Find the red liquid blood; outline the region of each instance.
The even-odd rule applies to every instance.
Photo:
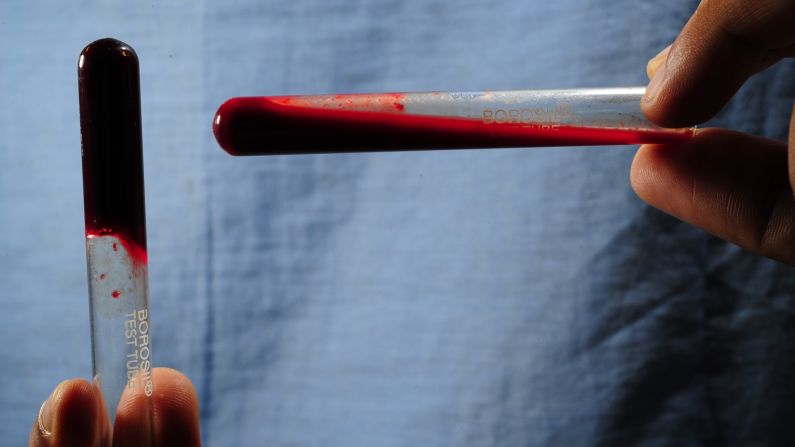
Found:
[[[366,103],[368,95],[351,95],[353,104],[340,103],[321,107],[310,105],[300,97],[240,97],[227,100],[217,111],[213,125],[214,134],[222,148],[233,155],[265,155],[451,149],[632,144],[645,143],[666,143],[686,140],[692,137],[693,131],[689,129],[678,130],[668,129],[655,130],[512,123],[486,123],[478,119],[421,115],[405,113],[400,94],[372,95],[381,102]]]
[[[135,261],[146,262],[146,241],[140,104],[139,67],[137,55],[130,46],[117,40],[108,38],[92,42],[81,52],[78,65],[85,222],[87,236],[116,235]]]

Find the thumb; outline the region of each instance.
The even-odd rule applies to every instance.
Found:
[[[795,2],[776,0],[703,0],[671,47],[650,61],[648,72],[652,77],[642,104],[643,112],[655,123],[667,127],[683,127],[698,124],[714,116],[736,92],[749,77],[775,63],[783,57],[795,55],[795,28],[791,25],[795,17]]]

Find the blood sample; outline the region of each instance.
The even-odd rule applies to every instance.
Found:
[[[695,129],[663,129],[647,121],[640,110],[640,99],[645,91],[643,87],[621,88],[490,92],[452,92],[250,97],[231,98],[217,110],[213,125],[215,136],[222,148],[234,155],[258,155],[451,149],[633,144],[674,142],[692,138]]]
[[[106,38],[94,42],[85,47],[79,56],[78,69],[85,221],[91,320],[93,373],[94,383],[101,392],[110,424],[118,423],[117,406],[124,395],[126,409],[135,408],[135,420],[144,422],[133,435],[137,445],[149,445],[151,440],[151,345],[149,333],[148,286],[148,264],[146,247],[139,75],[139,65],[136,53],[129,45],[114,39]]]

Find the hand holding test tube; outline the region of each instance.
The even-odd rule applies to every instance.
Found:
[[[795,265],[795,148],[795,113],[788,102],[776,112],[777,103],[769,102],[764,105],[768,114],[789,114],[789,143],[724,129],[705,129],[690,141],[679,145],[663,144],[643,145],[636,154],[631,171],[632,186],[640,197],[653,206],[752,252]],[[674,43],[649,62],[647,70],[651,81],[642,103],[645,114],[661,126],[689,126],[708,120],[722,108],[751,76],[795,54],[795,3],[789,0],[731,0],[723,2],[702,2]],[[770,88],[780,83],[791,87],[791,78],[783,77],[763,87]]]
[[[146,248],[138,61],[137,55],[129,45],[114,39],[101,39],[88,45],[80,54],[78,66],[82,145],[86,236],[91,318],[93,380],[72,379],[62,382],[41,406],[30,436],[30,445],[40,447],[79,446],[200,446],[197,394],[190,380],[178,371],[166,368],[152,368],[148,302],[148,262]]]
[[[259,155],[396,150],[411,150],[645,143],[637,153],[631,171],[632,186],[641,198],[653,206],[753,252],[795,265],[795,198],[795,112],[791,113],[789,147],[779,141],[721,129],[708,129],[695,133],[695,126],[713,117],[751,76],[795,54],[795,11],[790,0],[734,0],[727,2],[702,2],[675,42],[648,63],[650,82],[647,93],[636,94],[630,116],[646,123],[637,130],[608,119],[594,127],[594,121],[574,124],[549,120],[549,127],[525,119],[524,110],[534,107],[515,107],[526,92],[502,92],[510,98],[503,110],[517,110],[517,114],[504,113],[502,123],[495,119],[496,111],[481,110],[480,123],[471,108],[488,96],[487,92],[473,94],[439,93],[424,102],[427,94],[327,95],[329,96],[232,98],[220,107],[213,121],[216,138],[223,149],[234,155]],[[402,102],[405,98],[418,99],[415,111]],[[369,102],[386,103],[391,98],[395,107],[374,107]],[[592,101],[593,106],[600,107],[606,104]]]
[[[35,447],[69,447],[144,446],[197,447],[201,444],[200,440],[198,396],[191,381],[179,371],[167,368],[153,368],[152,373],[153,381],[152,412],[157,415],[152,424],[151,443],[143,443],[140,435],[149,422],[144,419],[148,413],[139,406],[144,402],[132,392],[123,394],[119,403],[111,440],[109,436],[111,432],[108,414],[104,411],[101,393],[95,385],[83,379],[72,379],[61,382],[41,406],[31,431],[29,445]]]

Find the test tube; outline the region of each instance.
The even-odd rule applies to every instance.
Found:
[[[214,118],[213,129],[220,146],[232,155],[264,155],[320,153],[554,146],[611,145],[676,142],[692,138],[696,129],[663,129],[647,120],[640,109],[645,87],[623,87],[619,88],[462,92],[395,93],[245,97],[232,98],[220,106]]]
[[[125,439],[133,445],[146,446],[151,444],[152,414],[150,398],[152,391],[148,296],[148,264],[146,246],[140,103],[139,68],[137,55],[130,46],[118,40],[106,38],[94,42],[85,47],[79,56],[78,69],[85,221],[94,384],[101,393],[108,423],[103,439],[110,439],[112,430],[124,425]]]

